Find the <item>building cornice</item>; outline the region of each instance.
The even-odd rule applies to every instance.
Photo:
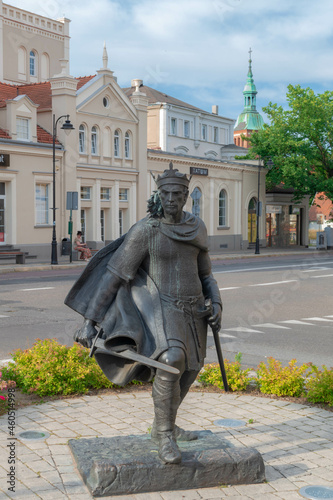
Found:
[[[218,170],[228,170],[237,172],[242,171],[257,172],[259,168],[255,165],[230,161],[216,160],[190,156],[185,157],[175,153],[167,153],[157,152],[153,150],[148,150],[148,159],[153,159],[157,161],[165,163],[169,163],[171,157],[179,164],[190,166],[203,166],[211,168]]]
[[[79,164],[75,167],[78,169],[90,170],[95,172],[96,170],[105,171],[109,171],[121,173],[128,173],[132,174],[136,176],[139,174],[139,171],[131,169],[127,169],[122,167],[108,167],[97,165],[85,165]]]

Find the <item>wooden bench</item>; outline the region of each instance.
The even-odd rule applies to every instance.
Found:
[[[7,259],[14,258],[15,256],[16,260],[16,264],[25,264],[25,259],[26,255],[25,252],[12,252],[8,251],[10,252],[0,252],[0,258]]]

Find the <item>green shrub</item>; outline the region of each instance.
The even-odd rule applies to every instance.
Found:
[[[224,362],[229,389],[232,391],[245,391],[251,382],[248,376],[250,369],[241,370],[241,353],[238,353],[235,357],[235,362],[230,362],[226,359]],[[212,385],[224,390],[224,388],[219,364],[213,363],[204,366],[198,377],[198,381],[206,385]]]
[[[280,361],[276,360],[272,357],[268,357],[268,366],[263,362],[258,365],[257,372],[257,385],[261,392],[267,394],[274,394],[280,396],[291,396],[298,397],[304,395],[304,390],[306,371],[310,369],[311,363],[304,364],[298,367],[296,365],[296,360],[294,359],[289,362],[288,366],[283,367]]]
[[[315,403],[326,403],[330,406],[333,406],[333,369],[328,369],[324,364],[321,371],[315,366],[312,367],[311,375],[308,379],[306,383],[307,394],[306,397],[308,401]]]
[[[59,344],[55,339],[47,339],[42,341],[38,338],[32,348],[25,350],[17,349],[13,355],[13,362],[9,363],[8,367],[3,368],[3,377],[6,379],[13,379],[22,392],[31,393],[36,393],[40,396],[53,395],[66,395],[76,393],[86,393],[89,389],[93,389],[116,387],[104,375],[94,358],[89,358],[89,350],[76,343],[71,347]]]

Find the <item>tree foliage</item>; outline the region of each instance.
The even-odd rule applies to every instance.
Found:
[[[252,135],[249,140],[252,154],[264,158],[272,158],[274,165],[267,175],[267,187],[284,183],[286,188],[294,188],[295,192],[294,197],[297,201],[305,195],[314,196],[316,192],[324,192],[328,198],[333,199],[333,91],[326,91],[321,94],[315,94],[311,88],[302,89],[300,85],[289,85],[286,97],[290,108],[286,110],[276,104],[269,103],[263,110],[268,116],[271,124],[265,125],[263,129]]]

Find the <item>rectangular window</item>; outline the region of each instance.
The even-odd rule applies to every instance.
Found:
[[[49,184],[36,184],[35,189],[36,214],[36,225],[44,225],[49,223]]]
[[[82,235],[82,242],[85,242],[86,224],[86,211],[83,209],[81,209],[80,218],[81,226],[81,230],[83,234]]]
[[[123,211],[121,210],[119,210],[119,236],[122,236],[123,234]]]
[[[190,136],[190,122],[188,121],[184,121],[184,137],[189,138]]]
[[[29,122],[30,120],[26,118],[18,118],[16,119],[17,131],[17,139],[24,140],[29,140],[30,138]]]
[[[128,201],[128,189],[124,188],[120,188],[119,191],[119,200],[122,201]]]
[[[214,127],[213,134],[213,142],[215,143],[219,143],[219,132],[218,127]]]
[[[81,200],[91,200],[91,187],[81,186]]]
[[[204,141],[208,140],[207,139],[207,126],[206,124],[202,124],[201,129],[201,139]]]
[[[104,241],[105,241],[105,214],[104,210],[101,210],[100,213],[101,232],[101,240]]]
[[[171,135],[177,135],[177,122],[176,118],[171,118]]]
[[[100,195],[100,199],[103,201],[109,201],[110,199],[110,188],[102,187],[101,188]]]

